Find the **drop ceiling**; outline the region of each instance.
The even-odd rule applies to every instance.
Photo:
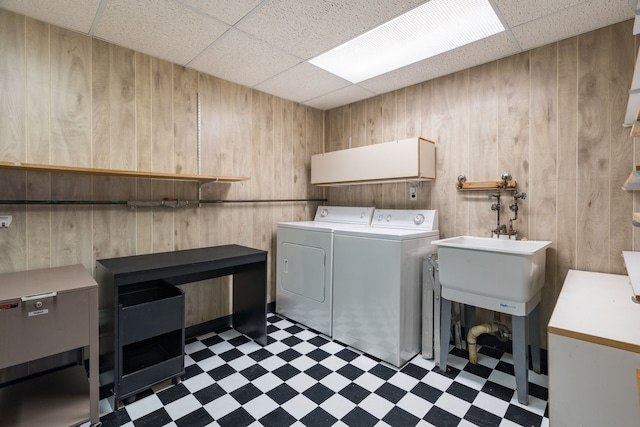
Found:
[[[636,17],[636,0],[490,0],[507,31],[469,45],[356,84],[351,83],[310,64],[308,60],[425,2],[420,0],[108,0],[0,0],[0,7],[15,12],[144,53],[246,86],[313,107],[326,110],[431,79]]]

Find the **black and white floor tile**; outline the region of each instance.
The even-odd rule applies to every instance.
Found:
[[[219,426],[225,427],[262,426],[437,426],[500,426],[548,426],[547,405],[548,386],[547,376],[529,372],[530,389],[529,406],[517,403],[512,355],[481,346],[478,366],[468,363],[466,352],[453,348],[448,356],[449,368],[445,374],[436,367],[434,361],[417,356],[400,370],[276,315],[268,315],[268,345],[263,347],[232,329],[191,339],[186,345],[186,375],[181,383],[140,394],[135,401],[110,414],[107,400],[100,401],[103,426],[144,427],[174,426],[182,427]]]

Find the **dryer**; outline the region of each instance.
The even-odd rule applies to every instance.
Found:
[[[374,208],[368,207],[319,206],[313,221],[284,222],[278,223],[277,231],[276,268],[276,312],[328,336],[332,335],[332,303],[333,247],[334,231],[339,230],[370,226]]]
[[[334,238],[333,329],[333,338],[355,348],[372,355],[399,367],[403,365],[421,350],[421,279],[423,258],[429,254],[436,252],[436,247],[430,243],[439,238],[437,210],[401,210],[375,209],[371,227],[346,230],[336,230]]]

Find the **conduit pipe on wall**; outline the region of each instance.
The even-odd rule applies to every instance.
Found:
[[[133,208],[144,207],[164,207],[175,208],[191,206],[199,206],[203,204],[251,203],[276,203],[299,202],[326,202],[328,199],[319,198],[315,199],[312,198],[308,199],[266,199],[244,200],[196,200],[192,201],[172,200],[148,201],[131,201],[109,200],[98,201],[94,200],[0,200],[0,205],[126,205]]]

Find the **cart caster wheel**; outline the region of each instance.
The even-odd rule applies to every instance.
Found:
[[[171,379],[171,383],[174,385],[180,384],[182,382],[182,378],[180,377],[175,377]]]
[[[136,401],[137,395],[134,395],[129,397],[123,400],[125,404],[130,404]]]
[[[101,421],[94,424],[91,424],[91,427],[102,427],[102,423]]]

